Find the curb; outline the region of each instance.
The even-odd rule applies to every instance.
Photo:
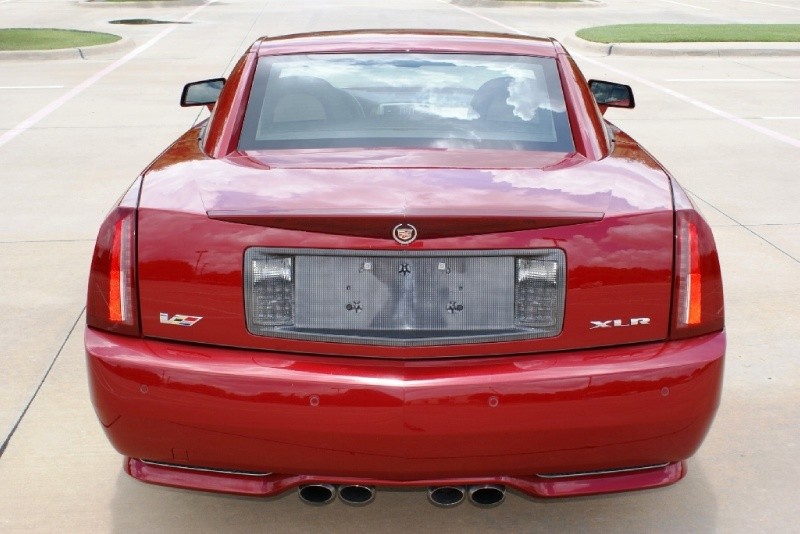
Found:
[[[711,57],[746,56],[800,56],[800,43],[763,43],[741,42],[677,43],[616,43],[608,44],[591,42],[578,37],[573,34],[566,38],[564,44],[568,49],[578,49],[607,56],[648,56],[659,57],[682,56]]]
[[[451,4],[468,7],[521,7],[557,9],[590,8],[601,7],[605,4],[599,0],[580,0],[580,2],[540,2],[533,0],[525,2],[517,1],[491,0],[450,0]]]
[[[0,61],[9,60],[49,60],[72,59],[89,59],[94,56],[111,52],[126,51],[134,48],[135,44],[133,40],[123,36],[121,39],[112,43],[83,47],[47,50],[0,51]]]

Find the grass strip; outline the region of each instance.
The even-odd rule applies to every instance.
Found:
[[[0,30],[0,51],[43,50],[47,50],[82,47],[111,43],[120,40],[121,36],[105,33],[63,29],[31,28],[7,28]]]
[[[589,41],[603,43],[659,43],[682,42],[800,42],[800,24],[624,24],[585,28],[576,32],[576,36]]]

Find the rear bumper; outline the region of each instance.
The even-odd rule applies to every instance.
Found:
[[[360,477],[322,477],[305,475],[243,474],[200,469],[190,469],[174,466],[156,464],[132,458],[125,458],[125,471],[136,479],[153,484],[262,497],[277,495],[287,490],[308,484],[324,483],[338,485],[382,486],[405,487],[425,487],[498,485],[511,488],[534,497],[566,497],[637,490],[659,487],[675,483],[686,475],[686,462],[677,462],[655,467],[625,470],[598,474],[581,473],[555,478],[538,476],[518,477],[501,476],[464,478],[442,478],[407,481],[371,479]]]
[[[129,459],[125,469],[140,480],[182,487],[269,496],[296,485],[317,482],[407,486],[501,483],[536,496],[580,495],[659,486],[679,480],[685,473],[683,463],[700,445],[714,417],[720,397],[725,346],[725,332],[685,340],[571,352],[437,361],[395,361],[311,356],[215,348],[124,337],[88,329],[85,336],[92,401],[111,443]],[[641,466],[663,466],[647,470],[604,474],[590,473]],[[208,468],[215,471],[180,470],[168,464]],[[583,473],[561,479],[552,475]]]

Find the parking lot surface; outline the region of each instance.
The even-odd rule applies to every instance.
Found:
[[[526,532],[544,531],[627,532],[800,532],[796,492],[800,435],[800,327],[800,79],[800,56],[607,56],[576,45],[572,50],[587,76],[632,84],[637,97],[636,110],[610,110],[609,117],[642,142],[688,189],[714,228],[723,268],[729,342],[724,395],[717,420],[700,452],[689,462],[689,475],[675,486],[644,492],[544,502],[510,494],[502,506],[486,510],[464,505],[446,511],[430,506],[423,491],[380,491],[373,505],[355,509],[338,502],[319,508],[303,505],[293,491],[271,500],[215,495],[144,485],[124,475],[121,458],[107,442],[91,408],[87,392],[82,343],[86,281],[96,230],[115,199],[161,149],[201,117],[195,109],[180,109],[176,103],[184,82],[227,74],[235,60],[256,37],[306,31],[353,28],[437,28],[500,31],[566,38],[583,26],[631,22],[800,22],[800,6],[790,0],[619,0],[557,8],[482,1],[407,0],[402,2],[229,0],[217,2],[190,1],[98,5],[64,0],[0,0],[0,27],[60,27],[120,33],[132,42],[129,47],[92,51],[71,59],[0,59],[0,448],[0,532],[280,532],[347,531]],[[169,24],[111,25],[110,20],[152,18]]]

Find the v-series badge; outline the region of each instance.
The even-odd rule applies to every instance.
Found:
[[[160,315],[160,324],[166,324],[182,326],[192,326],[202,319],[204,317],[183,315],[177,314],[171,317],[170,317],[168,313],[163,313],[158,314]]]
[[[650,318],[632,318],[627,321],[623,321],[622,319],[616,319],[604,321],[590,321],[591,326],[590,329],[624,327],[650,325]]]

